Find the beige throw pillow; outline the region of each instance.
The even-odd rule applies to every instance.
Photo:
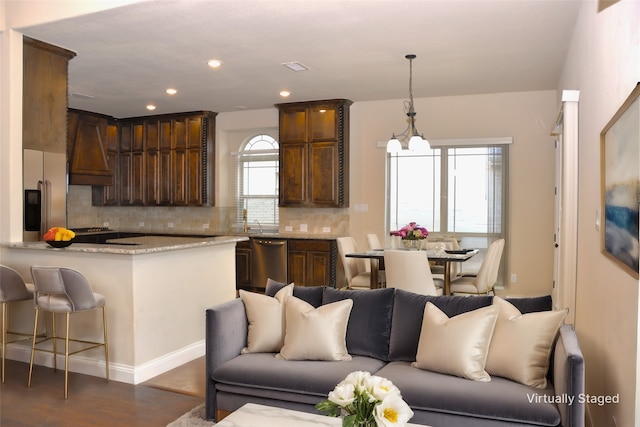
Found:
[[[433,304],[429,301],[425,307],[416,360],[412,365],[418,368],[457,376],[481,382],[489,382],[491,378],[485,370],[485,365],[488,351],[498,312],[498,308],[494,306],[485,307],[461,314],[450,318]]]
[[[499,308],[499,313],[487,360],[486,369],[490,374],[504,377],[535,388],[546,388],[547,384],[546,376],[549,366],[551,349],[557,333],[567,314],[567,310],[535,312],[523,314],[512,304],[499,297],[494,297],[493,304]]]
[[[344,361],[351,360],[346,347],[346,330],[353,303],[352,299],[347,299],[315,308],[301,299],[291,296],[285,299],[285,318],[286,332],[284,340],[284,345],[276,357],[288,360],[311,360]]]
[[[244,304],[249,324],[248,325],[247,347],[243,348],[241,353],[253,353],[278,352],[282,347],[284,340],[285,329],[284,320],[284,300],[289,296],[293,295],[293,283],[282,288],[272,297],[257,293],[240,290],[239,293]]]

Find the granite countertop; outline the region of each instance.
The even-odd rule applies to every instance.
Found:
[[[193,237],[167,236],[144,236],[116,239],[110,240],[108,244],[85,243],[74,243],[65,248],[54,248],[45,242],[16,242],[3,244],[4,247],[19,249],[31,249],[51,251],[98,253],[129,255],[145,254],[192,248],[211,246],[233,243],[248,240],[248,237],[242,236],[226,235],[228,236],[206,237],[199,238]]]

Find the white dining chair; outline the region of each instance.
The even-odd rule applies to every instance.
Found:
[[[367,235],[367,240],[369,247],[370,250],[379,250],[384,249],[384,245],[382,245],[380,240],[379,239],[377,234],[371,233]]]
[[[498,273],[501,259],[505,243],[505,239],[499,239],[490,244],[481,266],[476,276],[462,276],[452,279],[450,287],[452,294],[469,294],[476,295],[493,293],[494,287],[497,281]]]
[[[386,286],[389,288],[395,288],[425,295],[443,295],[444,280],[434,278],[431,272],[428,259],[425,251],[411,251],[403,250],[385,249],[384,255],[386,278]]]
[[[344,270],[347,281],[348,287],[352,289],[370,289],[371,272],[367,271],[366,264],[369,260],[358,258],[352,258],[346,257],[346,254],[357,252],[357,246],[354,237],[340,237],[336,239],[339,254]]]

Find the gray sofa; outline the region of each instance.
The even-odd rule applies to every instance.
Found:
[[[294,295],[316,307],[350,297],[354,302],[347,329],[347,347],[352,357],[352,361],[288,361],[275,358],[273,353],[241,354],[241,349],[246,346],[248,324],[243,302],[238,299],[207,309],[206,317],[206,417],[213,420],[220,413],[233,411],[250,402],[309,412],[317,412],[314,405],[325,398],[332,389],[352,371],[367,371],[391,380],[401,391],[404,399],[415,412],[411,422],[435,427],[456,426],[549,426],[584,427],[584,404],[579,398],[584,392],[584,362],[575,332],[570,325],[562,325],[553,348],[546,389],[536,389],[505,378],[493,376],[490,382],[479,382],[410,367],[415,359],[425,303],[430,300],[449,317],[492,304],[492,297],[426,296],[395,289],[361,290],[346,291],[329,288],[312,288],[294,287]],[[507,299],[523,313],[551,310],[551,297]],[[265,293],[273,296],[282,285],[270,283]]]

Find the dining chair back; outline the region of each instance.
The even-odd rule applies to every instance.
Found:
[[[15,270],[7,266],[0,265],[0,300],[2,307],[2,353],[1,382],[5,383],[5,364],[7,344],[27,339],[32,335],[21,332],[14,332],[9,329],[9,304],[24,301],[28,301],[33,299],[33,285],[25,283],[21,275]],[[12,335],[20,338],[9,341],[7,335]]]
[[[425,295],[442,295],[443,280],[433,278],[427,256],[425,251],[418,251],[386,249],[384,255],[386,278],[386,286]]]
[[[370,289],[370,273],[366,267],[365,259],[346,257],[346,254],[357,252],[357,246],[354,237],[340,237],[336,239],[339,254],[344,270],[347,283],[350,288],[363,288]]]
[[[369,247],[370,250],[379,250],[384,249],[384,245],[382,245],[380,240],[379,239],[377,234],[369,233],[371,234],[367,234],[367,240]]]
[[[481,266],[476,276],[463,276],[456,279],[451,282],[451,292],[461,294],[488,294],[492,292],[497,281],[500,264],[505,244],[505,239],[498,239],[490,244],[488,248]]]
[[[35,308],[35,314],[33,340],[31,352],[28,382],[30,388],[33,368],[34,356],[36,351],[41,351],[53,353],[53,359],[54,369],[56,369],[57,351],[57,339],[65,340],[65,368],[64,399],[68,398],[68,376],[69,356],[84,351],[98,347],[104,347],[106,378],[109,382],[109,367],[108,352],[106,306],[105,296],[93,292],[90,285],[84,275],[75,270],[61,267],[37,266],[31,266],[31,274],[34,282],[35,292],[34,300]],[[102,309],[103,333],[103,341],[73,339],[69,337],[70,314],[93,309]],[[52,335],[36,342],[36,333],[39,311],[52,312]],[[58,337],[55,325],[55,317],[57,313],[65,314],[66,318],[65,333],[64,337]],[[69,342],[75,342],[84,344],[83,348],[70,352]],[[37,345],[50,340],[53,344],[53,351],[45,349]]]

